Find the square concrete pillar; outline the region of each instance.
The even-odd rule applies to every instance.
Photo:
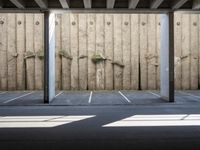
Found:
[[[173,12],[169,12],[171,13],[163,14],[161,16],[161,50],[160,55],[161,71],[160,76],[161,82],[161,96],[162,98],[167,100],[170,102],[174,102],[174,16]]]
[[[44,103],[48,103],[52,101],[54,99],[55,95],[55,14],[48,11],[47,11],[45,12],[44,13]]]

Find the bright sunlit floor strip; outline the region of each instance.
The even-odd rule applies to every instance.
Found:
[[[135,115],[121,120],[102,126],[105,127],[140,127],[157,126],[200,126],[200,114],[174,114],[172,115]]]
[[[70,123],[83,120],[86,119],[88,119],[96,116],[92,115],[81,115],[79,116],[0,116],[0,128],[45,128],[54,127]]]

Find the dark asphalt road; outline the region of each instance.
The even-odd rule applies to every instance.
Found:
[[[107,150],[116,149],[125,150],[129,149],[134,150],[134,149],[143,150],[172,150],[176,149],[185,150],[200,150],[200,126],[193,126],[191,121],[191,125],[184,126],[178,125],[180,126],[139,126],[135,127],[131,126],[127,127],[123,126],[119,127],[105,127],[103,126],[132,116],[143,115],[149,115],[153,116],[158,115],[170,115],[174,116],[179,115],[196,115],[200,114],[200,105],[192,105],[164,104],[166,105],[134,106],[133,105],[127,106],[60,106],[1,106],[0,109],[0,132],[0,146],[2,150],[12,149],[17,150],[29,150],[33,149],[40,150],[50,150],[67,149],[72,150],[77,149]],[[84,116],[93,116],[93,117],[77,121],[73,121],[70,123],[66,123],[52,127],[13,127],[7,128],[3,127],[3,123],[1,118],[8,117],[13,117],[26,116],[30,118],[34,116],[38,117],[45,116]],[[14,126],[17,120],[11,120],[14,122],[8,122]],[[173,120],[168,120],[169,122],[173,122]],[[151,124],[154,121],[150,120]],[[26,123],[29,121],[24,121]]]

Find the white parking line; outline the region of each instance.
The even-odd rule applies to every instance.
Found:
[[[25,94],[15,98],[2,102],[5,103],[9,103],[10,102],[18,99],[26,96],[34,93],[35,92],[31,92],[26,94]]]
[[[160,95],[150,91],[147,92],[155,96],[160,98],[161,96]]]
[[[178,91],[180,93],[194,97],[200,99],[200,96],[197,96],[186,92]]]
[[[88,102],[89,103],[91,103],[92,97],[93,92],[91,90],[90,95]]]
[[[4,92],[0,92],[0,94],[4,94],[8,92],[6,91]]]
[[[63,93],[63,91],[62,91],[58,93],[54,98],[55,98]]]
[[[131,102],[122,92],[118,91],[118,92],[128,103],[132,103]]]

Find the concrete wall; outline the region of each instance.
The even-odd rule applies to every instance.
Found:
[[[150,14],[70,14],[56,15],[56,84],[56,89],[77,90],[93,90],[132,89],[136,90],[140,88],[144,90],[149,89],[160,89],[160,15]],[[31,90],[43,88],[43,53],[44,49],[43,44],[43,14],[0,14],[0,90],[22,90],[26,89]],[[175,76],[177,89],[198,89],[199,81],[199,73],[200,29],[199,31],[200,16],[192,14],[175,14]]]

